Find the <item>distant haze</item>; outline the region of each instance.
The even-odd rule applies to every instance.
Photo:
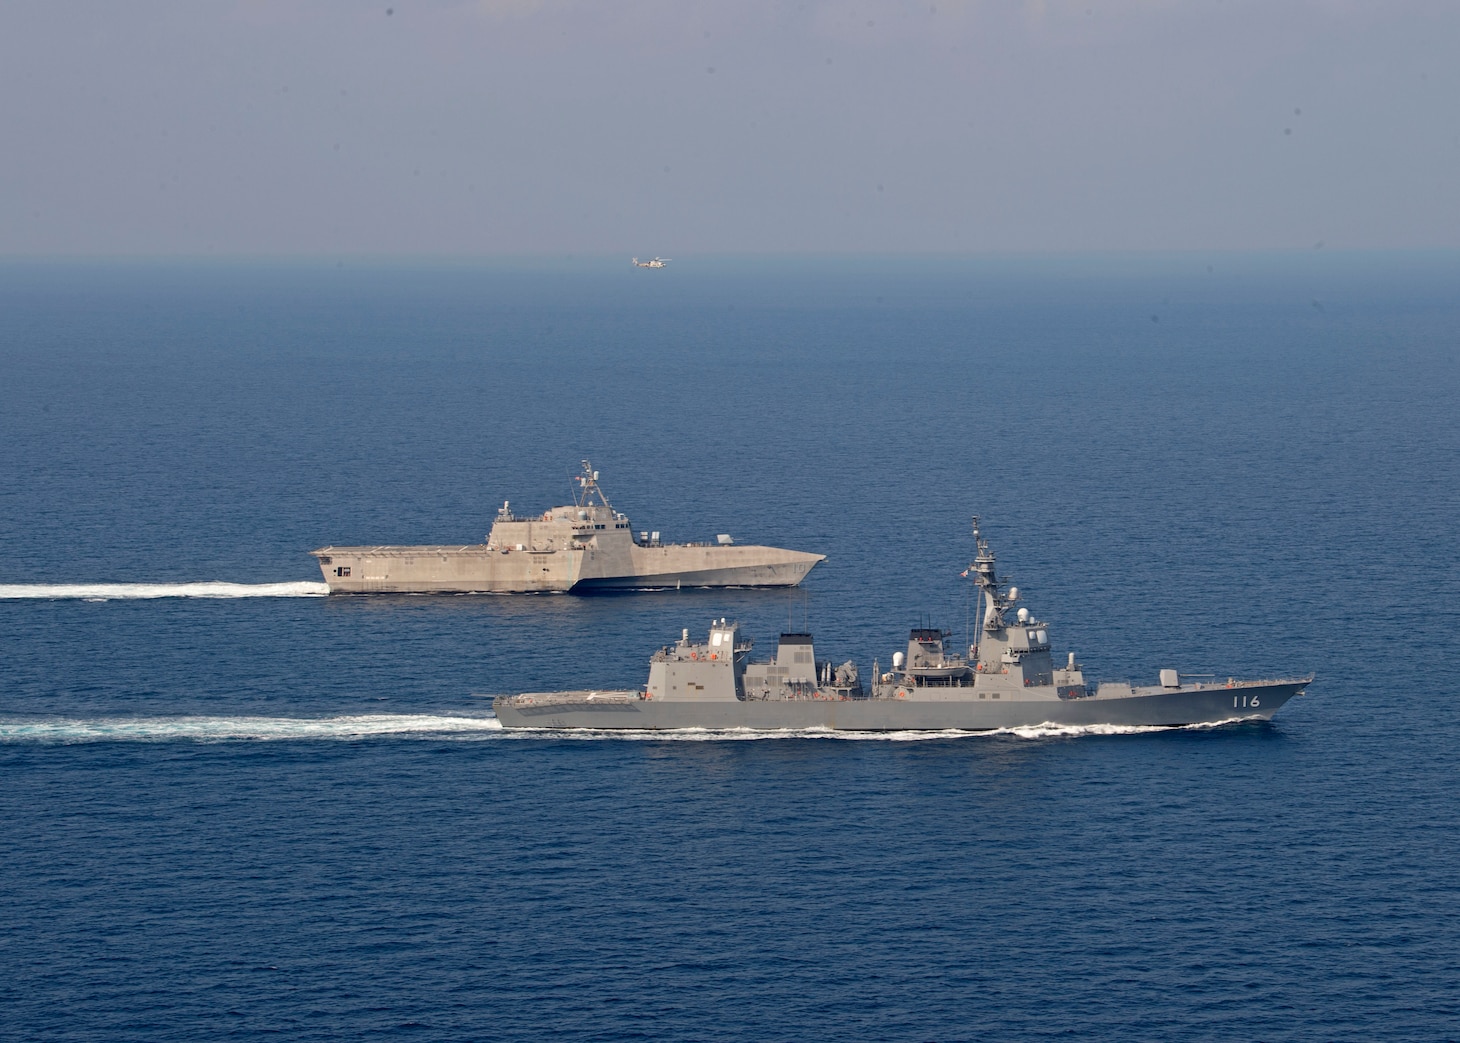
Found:
[[[1158,0],[713,3],[690,0],[173,0],[6,0],[0,17],[0,254],[658,254],[678,258],[713,252],[939,252],[1460,247],[1460,3],[1413,0]]]

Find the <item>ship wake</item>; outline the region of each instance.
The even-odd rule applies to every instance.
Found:
[[[102,601],[132,599],[193,598],[221,599],[266,597],[279,598],[327,596],[329,587],[323,582],[291,581],[260,584],[244,584],[225,582],[163,583],[18,584],[0,584],[0,600],[9,599],[75,600]]]
[[[116,741],[147,742],[183,741],[204,743],[217,742],[297,740],[355,740],[382,737],[460,737],[502,732],[500,724],[494,717],[415,714],[373,714],[314,718],[243,716],[188,716],[75,719],[56,718],[0,720],[0,743],[36,743],[65,744]]]

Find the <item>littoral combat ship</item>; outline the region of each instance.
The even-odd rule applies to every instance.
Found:
[[[595,729],[823,729],[869,731],[936,730],[986,730],[1040,726],[1177,726],[1269,718],[1313,679],[1246,680],[1183,676],[1175,670],[1160,670],[1159,685],[1089,684],[1073,652],[1061,666],[1052,659],[1048,625],[1020,606],[1018,588],[1005,590],[995,574],[995,558],[973,519],[977,557],[965,574],[976,581],[982,601],[981,634],[964,656],[945,649],[948,632],[927,628],[912,629],[905,653],[895,652],[888,673],[874,662],[871,688],[863,689],[855,663],[817,662],[809,634],[783,634],[770,662],[750,662],[751,643],[743,638],[736,623],[721,619],[712,623],[706,643],[692,642],[686,629],[678,642],[653,654],[645,688],[632,691],[572,691],[501,696],[494,700],[495,713],[504,728]]]
[[[747,586],[797,586],[823,555],[762,546],[736,545],[729,535],[719,535],[715,543],[663,543],[658,532],[634,532],[627,516],[613,508],[598,483],[598,473],[584,460],[572,505],[555,507],[535,517],[516,516],[505,501],[484,544],[461,546],[385,546],[325,547],[310,552],[317,558],[330,593],[367,593],[580,592],[609,589]]]

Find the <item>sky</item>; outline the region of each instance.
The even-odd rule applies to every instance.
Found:
[[[1460,247],[1460,3],[1453,0],[838,0],[5,0],[0,6],[0,255],[431,255],[960,254],[1199,250],[1414,249]]]

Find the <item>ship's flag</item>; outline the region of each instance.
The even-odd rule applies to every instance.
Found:
[[[970,570],[966,569],[960,573],[961,577],[965,578],[969,575],[969,571]]]

